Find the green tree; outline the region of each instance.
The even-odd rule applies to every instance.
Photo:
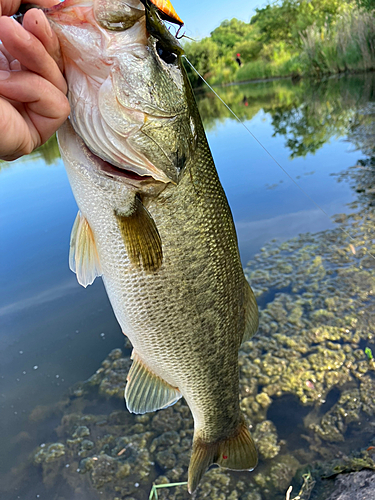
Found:
[[[286,41],[291,43],[292,39],[292,28],[295,24],[298,16],[298,0],[286,0],[281,4],[277,3],[269,4],[265,7],[261,9],[255,9],[256,13],[251,20],[251,25],[256,25],[259,31],[259,37],[263,44],[268,44],[273,41]]]
[[[232,50],[233,51],[234,46],[245,39],[250,37],[253,29],[249,24],[234,18],[234,19],[225,21],[217,28],[211,33],[211,37],[212,41],[216,44],[219,49],[219,55],[223,56]]]
[[[249,23],[234,19],[225,21],[206,38],[199,42],[194,42],[185,46],[187,55],[199,72],[213,84],[231,82],[237,79],[246,80],[282,76],[312,75],[320,77],[324,74],[375,69],[375,18],[375,0],[276,0],[261,8],[256,9],[256,13]],[[240,69],[235,63],[235,53],[240,53],[244,64]],[[193,85],[199,85],[200,79],[188,68]]]
[[[198,42],[195,41],[184,44],[184,48],[185,54],[190,61],[200,74],[205,78],[209,78],[214,68],[218,58],[219,52],[218,46],[213,42],[211,38],[205,38]],[[189,78],[193,86],[198,86],[202,84],[201,80],[189,65],[185,65]]]
[[[369,11],[374,11],[375,9],[375,0],[357,0],[357,3],[359,7],[362,7]]]
[[[319,27],[331,22],[337,14],[343,3],[353,3],[353,0],[285,0],[280,3],[278,2],[269,4],[264,8],[260,9],[256,9],[256,14],[251,20],[251,24],[256,25],[259,30],[261,40],[265,45],[274,42],[284,41],[292,45],[300,45],[300,38],[299,34],[309,26],[315,24]],[[365,1],[375,1],[375,0],[362,0]]]

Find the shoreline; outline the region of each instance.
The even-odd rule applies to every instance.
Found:
[[[331,73],[327,73],[323,74],[319,77],[314,76],[310,75],[297,74],[292,74],[284,76],[278,76],[267,78],[261,78],[246,80],[242,80],[225,83],[217,83],[211,84],[208,80],[209,85],[212,87],[221,87],[223,88],[232,86],[252,84],[263,83],[267,83],[275,81],[289,80],[293,81],[297,83],[301,80],[314,80],[314,82],[318,82],[322,81],[336,78],[340,78],[352,75],[360,74],[375,73],[375,67],[367,70],[350,70],[343,72]],[[199,92],[206,87],[203,85],[198,87],[193,87],[194,92]],[[205,84],[205,80],[203,83]]]

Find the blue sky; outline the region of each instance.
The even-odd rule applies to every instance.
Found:
[[[267,0],[171,0],[176,11],[185,23],[186,35],[197,38],[208,36],[212,30],[220,24],[223,20],[235,17],[244,21],[248,22],[254,13],[255,7],[263,7],[268,3]]]

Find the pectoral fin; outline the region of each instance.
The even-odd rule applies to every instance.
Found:
[[[102,275],[102,271],[93,233],[87,221],[79,210],[72,229],[70,242],[69,265],[71,270],[76,273],[78,282],[85,287],[93,283],[96,277]]]
[[[127,407],[130,412],[138,414],[142,414],[171,406],[182,396],[178,389],[173,387],[156,375],[142,362],[133,350],[133,363],[129,372],[125,392],[125,398]]]
[[[133,265],[141,267],[148,273],[156,272],[161,266],[163,261],[162,244],[161,239],[154,221],[149,213],[143,205],[140,199],[136,197],[132,206],[126,214],[118,212],[115,213],[117,220],[123,239],[129,258]]]

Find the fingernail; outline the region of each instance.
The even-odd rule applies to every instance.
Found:
[[[18,60],[14,59],[16,60],[11,61],[9,66],[12,71],[21,71],[21,64]]]
[[[9,71],[1,70],[0,71],[0,81],[8,79],[10,77],[10,73]]]
[[[31,38],[30,34],[16,21],[12,18],[11,18],[14,23],[14,31],[17,37],[24,41],[29,41]]]

